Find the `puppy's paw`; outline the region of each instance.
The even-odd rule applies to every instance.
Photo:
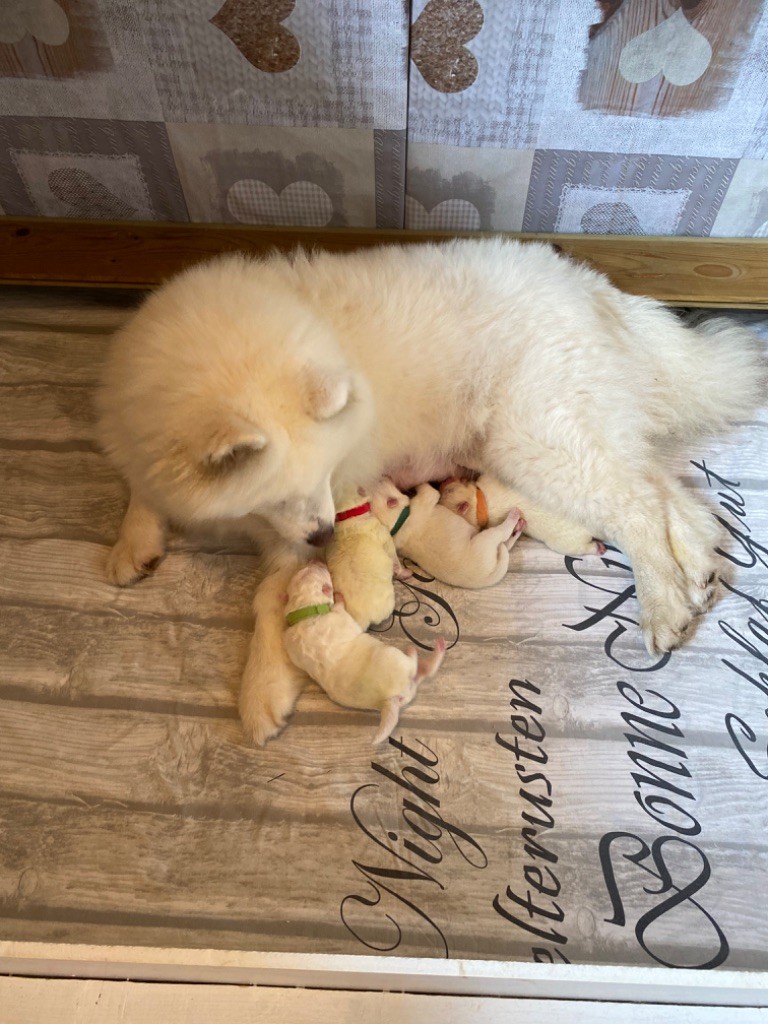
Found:
[[[554,549],[562,555],[569,555],[573,558],[582,558],[586,555],[604,555],[607,550],[602,541],[596,541],[594,537],[588,537],[586,533],[583,538],[574,538],[564,544],[560,547]]]
[[[120,587],[128,587],[152,574],[162,559],[165,550],[152,545],[136,547],[121,537],[110,552],[107,560],[106,571],[108,582]]]
[[[527,525],[527,524],[520,510],[515,508],[510,511],[499,528],[502,532],[501,540],[506,546],[509,551],[522,535]]]
[[[579,557],[605,554],[606,550],[605,544],[591,536],[588,532],[578,529],[572,529],[559,532],[553,532],[542,539],[548,548],[564,556]]]

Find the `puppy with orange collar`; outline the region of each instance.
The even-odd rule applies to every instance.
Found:
[[[327,565],[314,560],[295,573],[288,586],[284,637],[285,649],[291,661],[320,685],[334,702],[347,707],[380,711],[380,728],[374,738],[375,745],[387,738],[397,724],[401,710],[412,701],[421,682],[437,673],[447,647],[443,638],[439,638],[431,655],[420,659],[413,645],[404,652],[365,633],[346,609],[343,596],[334,592]]]
[[[440,493],[429,484],[420,484],[413,499],[404,494],[386,477],[374,490],[371,503],[374,514],[390,529],[397,549],[442,582],[459,587],[476,589],[490,586],[500,581],[508,570],[510,550],[525,527],[525,521],[517,509],[510,510],[502,522],[483,531],[439,504]]]
[[[523,509],[526,525],[524,529],[525,534],[544,543],[549,548],[564,555],[574,556],[605,553],[605,545],[590,535],[588,531],[561,516],[546,511],[532,504],[522,494],[507,487],[491,476],[483,473],[477,480],[449,478],[440,485],[440,505],[456,513],[481,531],[503,522],[513,509]]]

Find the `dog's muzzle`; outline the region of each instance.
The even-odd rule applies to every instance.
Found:
[[[307,537],[307,543],[314,547],[322,548],[329,544],[334,535],[334,528],[333,524],[328,524],[322,526],[317,530]]]

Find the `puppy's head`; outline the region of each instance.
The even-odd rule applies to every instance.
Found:
[[[312,561],[297,571],[289,582],[287,590],[286,611],[288,612],[307,605],[329,602],[333,602],[333,588],[330,573],[325,563],[318,561]]]
[[[389,478],[383,478],[373,490],[371,497],[371,508],[374,515],[390,529],[394,526],[403,509],[411,503],[407,495],[401,492]]]
[[[137,493],[176,522],[191,522],[259,514],[287,540],[325,545],[333,531],[334,512],[330,481],[335,469],[370,431],[372,410],[366,382],[345,363],[332,328],[303,300],[287,260],[259,264],[230,256],[188,271],[154,294],[116,339],[98,398],[101,442]]]
[[[477,489],[475,484],[469,481],[452,478],[440,485],[440,497],[439,504],[445,507],[466,519],[474,526],[478,525],[476,512],[477,502]]]

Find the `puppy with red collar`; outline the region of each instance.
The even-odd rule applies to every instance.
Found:
[[[288,586],[284,637],[285,649],[291,661],[321,686],[332,700],[343,706],[381,712],[380,726],[374,738],[375,745],[387,738],[397,724],[401,710],[413,700],[420,682],[437,673],[447,647],[443,638],[439,638],[431,655],[420,659],[413,645],[404,652],[365,633],[346,609],[343,596],[333,592],[330,572],[324,563],[314,560],[295,573]]]
[[[344,594],[347,610],[363,630],[388,618],[393,612],[395,601],[393,575],[399,578],[407,576],[403,571],[397,556],[394,543],[387,529],[372,513],[368,494],[364,488],[359,487],[347,495],[337,506],[334,537],[324,552],[335,589]]]

